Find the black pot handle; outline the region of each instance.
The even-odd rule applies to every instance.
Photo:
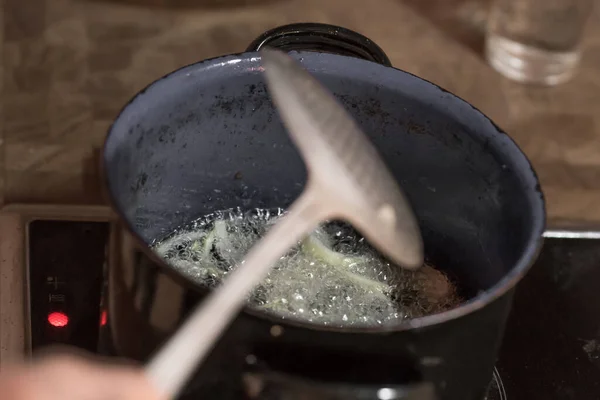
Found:
[[[255,52],[264,47],[272,47],[287,51],[312,51],[330,53],[360,58],[381,64],[385,66],[391,66],[391,62],[383,50],[375,43],[368,38],[358,33],[348,29],[332,25],[317,23],[296,23],[282,26],[272,29],[264,33],[252,42],[247,48],[246,52]]]

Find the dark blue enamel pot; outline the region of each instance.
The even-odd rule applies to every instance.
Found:
[[[422,228],[427,258],[456,278],[469,300],[456,309],[383,328],[334,328],[281,320],[247,308],[240,314],[185,391],[183,398],[220,399],[258,398],[295,399],[405,399],[482,400],[489,383],[516,285],[525,274],[540,250],[545,222],[544,200],[534,169],[513,140],[472,105],[431,83],[393,67],[381,49],[364,36],[342,28],[319,24],[301,24],[277,28],[256,39],[246,53],[210,59],[180,69],[150,84],[126,105],[110,129],[104,148],[103,169],[108,197],[120,219],[115,257],[108,269],[109,326],[117,354],[144,362],[177,327],[190,309],[204,297],[208,290],[188,280],[153,255],[147,245],[193,219],[220,209],[288,206],[300,193],[306,178],[305,168],[266,92],[258,48],[267,45],[287,50],[330,89],[368,134],[414,206]]]

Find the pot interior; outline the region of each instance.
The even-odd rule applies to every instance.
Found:
[[[295,57],[335,94],[373,141],[414,207],[422,229],[427,257],[458,280],[460,286],[471,295],[490,288],[512,271],[523,269],[533,256],[543,225],[543,202],[534,172],[514,142],[469,104],[433,85],[407,73],[365,61],[331,54],[294,53]],[[306,180],[306,171],[299,155],[284,129],[267,93],[258,54],[246,53],[206,61],[183,68],[150,85],[126,106],[112,127],[106,142],[104,156],[105,177],[113,203],[132,230],[149,244],[194,219],[216,211],[235,207],[256,208],[286,207],[299,195]]]

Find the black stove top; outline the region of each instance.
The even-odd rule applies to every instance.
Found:
[[[600,239],[600,232],[597,239],[565,238],[548,238],[537,262],[518,287],[497,366],[501,383],[491,389],[487,400],[575,400],[600,399]],[[44,335],[43,340],[32,340],[33,346],[58,342],[88,348],[76,339],[80,336],[89,337],[88,331],[98,329],[98,318],[101,332],[110,332],[95,301],[81,301],[81,287],[98,287],[96,273],[80,276],[71,272],[79,267],[77,262],[66,263],[61,256],[67,253],[71,261],[76,253],[81,253],[81,263],[101,274],[103,266],[102,253],[108,230],[102,223],[46,221],[29,227],[30,251],[30,282],[41,285],[31,303],[32,332],[43,332],[35,327],[48,325],[50,314],[60,311],[70,316],[68,326],[51,327],[52,335]],[[109,335],[100,334],[100,353],[111,354]],[[99,254],[95,263],[89,258],[93,251]],[[94,290],[86,290],[85,299],[92,293],[97,297]],[[61,286],[58,281],[72,282]]]
[[[509,400],[596,400],[600,399],[600,239],[566,239],[548,238],[537,262],[518,287],[500,355],[498,369]]]
[[[538,260],[517,288],[512,311],[508,323],[495,374],[486,400],[600,400],[600,234],[598,239],[558,238],[547,238]]]

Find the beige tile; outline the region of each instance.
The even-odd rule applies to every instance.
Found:
[[[460,44],[414,10],[395,0],[378,0],[376,8],[363,0],[321,0],[249,1],[245,6],[221,8],[193,6],[168,6],[176,0],[155,0],[155,7],[137,6],[134,0],[97,1],[89,0],[4,0],[4,20],[0,89],[2,104],[1,114],[7,166],[6,192],[11,200],[53,201],[100,198],[94,160],[112,120],[127,101],[139,90],[155,79],[183,65],[214,56],[243,51],[253,39],[267,29],[290,22],[311,21],[337,24],[359,31],[372,39],[386,51],[395,66],[424,77],[463,97],[491,116],[514,137],[532,159],[545,185],[552,189],[548,207],[554,215],[579,215],[596,197],[596,166],[600,165],[600,128],[597,111],[600,106],[600,24],[591,24],[586,42],[586,50],[579,75],[569,84],[550,89],[519,85],[498,76],[471,47]]]

